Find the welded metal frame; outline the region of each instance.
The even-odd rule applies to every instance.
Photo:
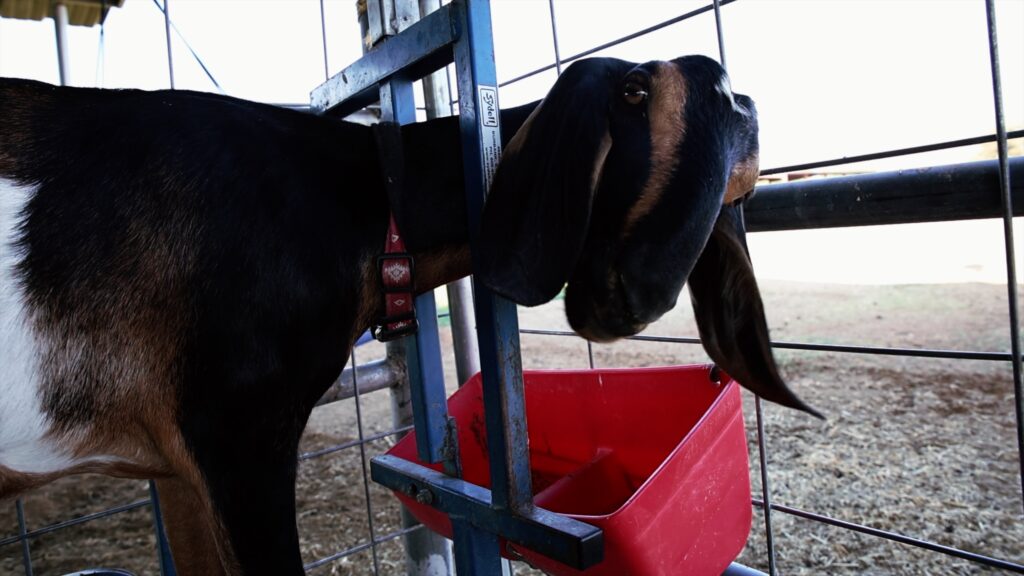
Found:
[[[427,355],[423,353],[425,343],[436,342],[436,329],[422,328],[414,344],[410,343],[409,372],[411,376],[419,458],[427,462],[445,464],[446,475],[417,464],[385,456],[374,459],[370,470],[374,480],[392,489],[404,491],[449,514],[453,524],[456,564],[461,574],[502,574],[499,556],[499,537],[535,548],[571,566],[586,568],[603,557],[603,539],[600,529],[533,506],[516,306],[478,286],[475,295],[492,484],[490,491],[460,479],[456,432],[447,413],[443,380],[440,374],[440,356],[429,343]],[[410,82],[454,60],[461,103],[459,120],[471,240],[477,236],[485,193],[500,151],[496,73],[494,67],[489,3],[485,0],[459,0],[434,12],[386,42],[312,92],[312,107],[321,113],[343,115],[369,103],[378,89],[383,118],[399,126],[415,118]],[[386,171],[401,174],[401,160],[387,143],[394,138],[396,128],[381,128]],[[433,319],[433,295],[426,295],[430,302],[416,302],[422,316]]]

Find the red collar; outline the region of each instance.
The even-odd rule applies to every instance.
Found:
[[[406,252],[404,241],[399,232],[393,212],[390,217],[384,253],[377,261],[385,298],[385,314],[373,329],[374,338],[382,342],[390,341],[416,332],[418,328],[414,304],[414,261],[412,255]]]

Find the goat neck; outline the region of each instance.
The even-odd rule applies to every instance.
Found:
[[[416,293],[426,292],[472,273],[469,226],[458,117],[447,117],[401,127],[402,168],[401,185],[389,190],[389,202],[409,251],[415,259]],[[538,103],[534,103],[501,111],[503,146],[512,138]],[[384,143],[390,138],[385,135],[395,129],[386,126],[378,129],[378,143]],[[386,222],[382,226],[380,248],[383,250]]]

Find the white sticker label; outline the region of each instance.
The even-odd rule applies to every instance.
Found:
[[[501,153],[501,141],[498,123],[500,111],[498,104],[497,88],[489,86],[478,86],[479,104],[478,109],[481,121],[481,146],[484,178],[487,193],[489,192]]]
[[[497,101],[497,92],[496,88],[488,86],[479,86],[480,108],[479,107],[484,127],[498,127],[498,117],[499,113]]]

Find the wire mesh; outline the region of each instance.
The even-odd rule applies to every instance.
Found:
[[[1010,327],[1011,352],[963,351],[861,346],[789,342],[773,342],[773,347],[810,351],[850,353],[872,355],[1008,362],[1013,366],[1018,453],[1021,464],[1022,495],[1024,492],[1024,418],[1022,414],[1021,365],[1015,262],[1013,251],[1013,222],[1007,150],[1007,139],[1024,137],[1024,131],[1007,132],[1003,116],[994,1],[985,0],[991,62],[996,130],[994,134],[824,160],[818,160],[763,170],[764,176],[909,155],[996,141],[999,150],[1000,166],[1000,193],[1003,200],[1004,241],[1008,290],[1008,315]],[[761,481],[762,497],[752,501],[764,513],[765,552],[769,573],[775,575],[778,571],[775,549],[773,510],[837,527],[963,559],[982,565],[1017,572],[1024,572],[1024,565],[1013,562],[927,541],[896,532],[849,522],[826,515],[801,510],[772,502],[764,420],[761,399],[755,400],[757,446]],[[710,11],[714,12],[720,62],[726,67],[726,43],[723,32],[721,7],[730,1],[712,0],[712,3],[636,33],[627,35],[565,59],[570,62]],[[640,341],[696,344],[700,339],[693,337],[635,336],[629,339]],[[555,63],[512,78],[501,85],[507,86],[562,65],[561,59]],[[568,331],[523,328],[521,334],[570,337],[574,334]],[[552,7],[550,23],[557,39],[557,21]],[[593,365],[593,353],[590,349],[590,364]]]

